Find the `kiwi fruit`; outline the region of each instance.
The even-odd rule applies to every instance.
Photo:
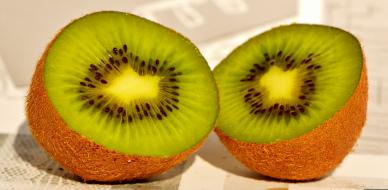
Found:
[[[241,45],[226,57],[214,70],[214,74],[219,91],[220,111],[216,124],[216,132],[223,143],[234,156],[249,168],[263,175],[279,179],[292,180],[308,180],[321,178],[334,169],[351,150],[358,137],[366,119],[367,93],[367,76],[362,49],[358,40],[351,34],[341,29],[324,25],[292,24],[277,27],[256,36]]]
[[[30,87],[27,99],[26,111],[32,135],[45,150],[66,169],[78,175],[86,181],[125,181],[144,178],[164,172],[186,159],[189,155],[198,149],[204,139],[213,128],[218,112],[218,98],[216,85],[211,71],[206,61],[195,46],[186,38],[174,31],[151,21],[128,13],[104,11],[89,14],[73,21],[62,29],[49,44],[37,65]]]

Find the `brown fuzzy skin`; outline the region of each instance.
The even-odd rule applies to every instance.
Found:
[[[45,59],[50,45],[49,45],[37,66],[34,74],[27,99],[27,103],[26,110],[30,128],[32,134],[40,145],[48,153],[66,169],[74,173],[82,178],[86,181],[99,181],[103,182],[126,181],[137,179],[144,179],[164,172],[185,160],[191,154],[197,150],[201,146],[202,142],[190,149],[177,155],[169,157],[157,157],[133,156],[121,154],[117,152],[109,150],[89,140],[85,137],[75,132],[69,128],[57,112],[49,99],[45,89],[43,80]]]
[[[290,180],[308,180],[320,178],[327,174],[335,168],[351,150],[360,134],[361,130],[365,123],[368,94],[368,90],[366,68],[364,63],[360,81],[354,93],[343,108],[339,111],[330,119],[320,126],[305,134],[294,139],[267,144],[261,144],[237,141],[223,134],[217,127],[215,131],[223,143],[234,156],[249,168],[261,174],[275,178]]]

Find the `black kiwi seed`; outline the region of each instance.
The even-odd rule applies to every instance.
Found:
[[[165,106],[168,111],[172,112],[173,111],[171,107],[168,105]]]
[[[148,116],[148,112],[145,110],[143,110],[144,115],[147,116]]]
[[[90,68],[95,71],[99,69],[93,64],[92,65],[91,63]]]
[[[173,104],[172,105],[175,109],[179,110],[179,107]]]
[[[289,54],[287,57],[286,55],[285,61],[288,62],[291,57]]]
[[[122,60],[123,63],[128,63],[128,61],[127,57],[123,57]]]
[[[255,62],[254,67],[261,71],[264,71],[265,69],[265,67],[260,66],[260,65],[256,63]]]
[[[149,103],[144,104],[146,105],[147,110],[150,110],[151,107],[150,107]]]
[[[114,60],[111,56],[109,59],[110,64],[114,65],[112,64],[114,64]]]
[[[162,116],[163,114],[166,118],[167,114],[162,108],[160,111],[162,114]]]
[[[266,61],[269,61],[270,59],[269,55],[267,54],[269,53],[265,53],[264,56]]]
[[[152,73],[156,73],[157,69],[156,67],[152,66],[151,65],[151,69]]]

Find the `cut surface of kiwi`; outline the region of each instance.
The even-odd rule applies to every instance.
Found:
[[[259,143],[268,143],[295,138],[320,126],[342,108],[353,94],[360,80],[363,63],[363,57],[362,50],[358,41],[354,36],[340,29],[328,26],[300,24],[289,25],[277,27],[252,38],[237,48],[215,68],[214,73],[219,90],[220,104],[220,112],[217,122],[217,127],[226,135],[239,141]]]
[[[130,14],[118,12],[98,12],[86,16],[74,21],[63,29],[49,47],[44,67],[44,85],[49,98],[57,111],[68,127],[90,140],[111,150],[128,155],[153,156],[169,156],[178,154],[196,145],[212,130],[218,107],[216,86],[209,67],[197,48],[188,40],[179,34],[158,24]]]

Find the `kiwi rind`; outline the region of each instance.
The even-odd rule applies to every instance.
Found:
[[[228,136],[218,127],[215,131],[222,142],[233,155],[246,166],[252,170],[267,176],[279,179],[303,181],[317,179],[321,178],[329,174],[337,165],[341,163],[345,156],[349,153],[359,137],[362,129],[365,123],[368,97],[367,73],[365,63],[359,84],[354,93],[342,109],[335,113],[333,117],[313,130],[299,137],[289,140],[263,144],[239,141]]]

